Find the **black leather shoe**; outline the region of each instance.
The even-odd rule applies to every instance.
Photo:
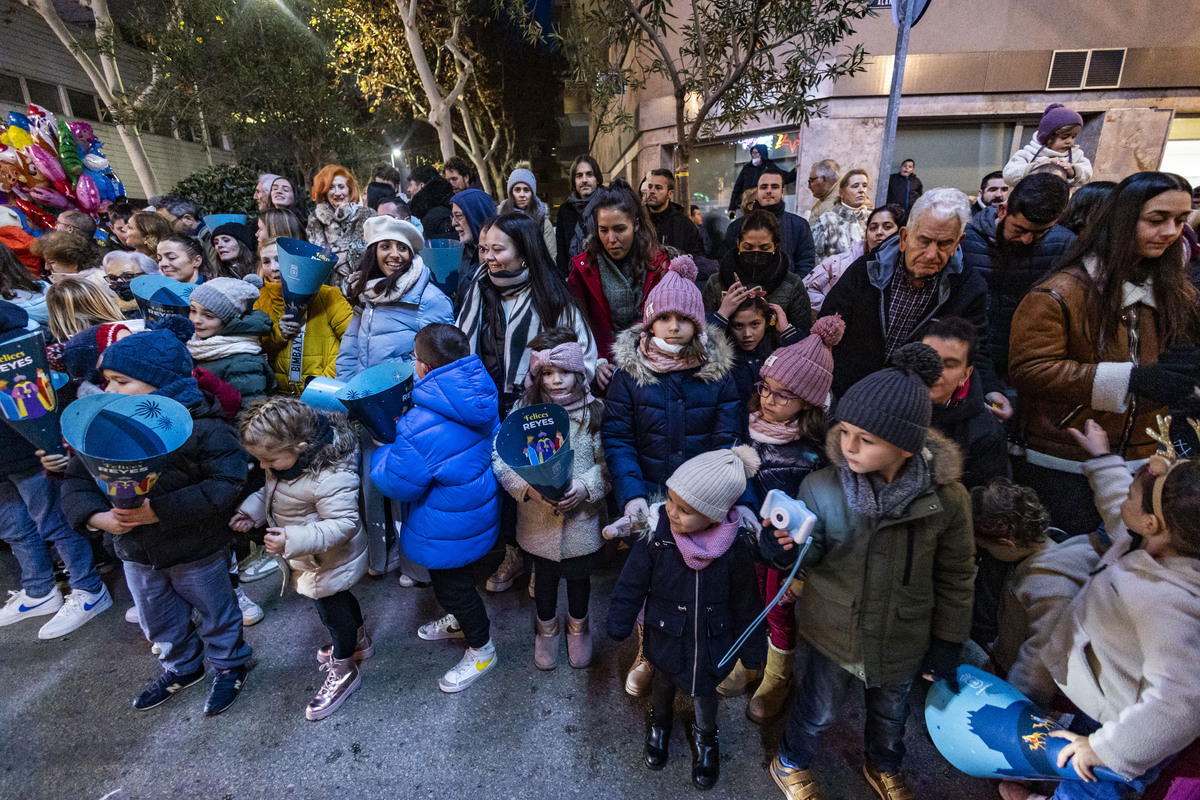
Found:
[[[693,725],[693,756],[692,777],[693,783],[698,789],[705,790],[710,789],[717,783],[719,776],[719,756],[718,731],[703,732]]]
[[[652,713],[645,745],[645,763],[652,770],[661,770],[667,763],[669,759],[668,747],[671,730],[671,720],[661,724]]]

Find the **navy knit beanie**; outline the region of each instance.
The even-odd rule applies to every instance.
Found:
[[[909,453],[918,453],[923,446],[931,422],[932,404],[929,390],[942,375],[942,362],[936,350],[922,343],[912,343],[899,348],[893,355],[891,368],[883,369],[864,378],[848,389],[838,404],[835,414],[838,421],[853,425]]]
[[[257,244],[255,231],[245,224],[234,222],[228,222],[217,227],[212,233],[212,237],[215,241],[216,236],[224,235],[232,237],[240,243],[252,254],[256,253]]]
[[[135,333],[110,345],[102,354],[101,369],[115,371],[159,389],[185,379],[192,380],[193,360],[184,342],[191,337],[194,329],[190,322],[181,317],[171,316],[172,322],[157,329]]]

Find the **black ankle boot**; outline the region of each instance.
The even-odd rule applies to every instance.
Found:
[[[660,770],[667,764],[669,757],[668,751],[671,728],[671,719],[661,723],[652,712],[645,744],[645,763],[652,770]]]
[[[699,789],[706,790],[711,788],[717,783],[719,776],[719,755],[718,732],[715,728],[710,732],[703,732],[693,725],[693,755],[692,778],[694,785]]]

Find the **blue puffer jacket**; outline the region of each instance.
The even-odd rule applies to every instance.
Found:
[[[500,514],[499,488],[491,467],[492,445],[499,427],[496,387],[479,358],[473,355],[430,372],[414,385],[413,408],[397,424],[396,443],[379,448],[372,461],[371,478],[384,495],[410,504],[401,535],[401,547],[411,560],[430,569],[448,569],[474,563],[491,549],[497,537]]]
[[[619,509],[638,496],[652,502],[663,495],[667,478],[685,461],[707,451],[730,447],[745,440],[746,412],[732,373],[734,362],[731,349],[723,334],[715,329],[708,334],[708,360],[696,369],[656,374],[645,365],[639,352],[640,324],[620,333],[614,347],[614,359],[618,368],[607,391],[602,439]]]
[[[432,283],[430,270],[417,255],[411,268],[419,269],[421,273],[413,287],[401,297],[375,297],[372,290],[378,283],[374,281],[362,295],[362,308],[355,308],[353,318],[342,338],[336,362],[337,379],[346,381],[368,368],[384,362],[399,360],[411,362],[416,333],[430,323],[455,323],[451,301]]]

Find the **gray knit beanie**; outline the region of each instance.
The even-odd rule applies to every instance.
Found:
[[[758,472],[760,460],[754,448],[746,445],[739,445],[729,449],[716,450],[701,454],[687,461],[676,470],[667,481],[667,487],[673,491],[685,502],[702,515],[716,522],[723,521],[733,506],[745,491],[747,480]]]
[[[884,369],[867,376],[848,389],[837,405],[835,415],[838,421],[854,425],[908,453],[918,453],[923,446],[931,421],[932,405],[929,390],[941,376],[942,364],[939,355],[933,348],[921,343],[911,343],[898,349],[893,355],[891,368]]]
[[[189,299],[210,311],[225,323],[244,315],[259,297],[259,288],[250,281],[224,277],[209,279],[195,288]]]

